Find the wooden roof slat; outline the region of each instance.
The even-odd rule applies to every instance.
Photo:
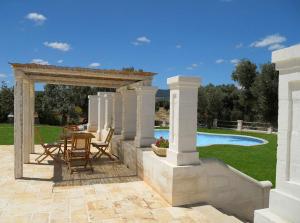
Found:
[[[117,88],[125,86],[136,83],[141,81],[145,81],[152,80],[154,73],[150,72],[133,71],[121,70],[114,70],[94,69],[88,68],[70,67],[66,67],[49,65],[31,64],[33,63],[26,64],[14,63],[10,63],[15,71],[22,71],[28,78],[38,82],[42,82],[60,84],[70,85],[87,86],[96,86],[112,88]]]

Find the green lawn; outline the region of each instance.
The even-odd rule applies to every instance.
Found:
[[[45,142],[52,142],[58,139],[60,134],[61,134],[62,128],[57,126],[43,125],[36,125],[40,130],[40,132]],[[11,145],[14,143],[13,140],[13,130],[14,132],[13,124],[5,124],[1,123],[0,126],[0,145]],[[35,143],[39,143],[37,139],[35,137]]]
[[[272,182],[274,188],[275,184],[276,164],[277,135],[273,134],[267,134],[247,132],[238,132],[233,130],[213,129],[199,129],[199,131],[213,133],[232,134],[247,135],[262,138],[268,141],[269,143],[263,145],[255,146],[249,146],[221,145],[215,145],[204,147],[198,147],[199,155],[200,157],[211,158],[216,158],[223,161],[231,166],[260,181],[264,180],[268,180]]]

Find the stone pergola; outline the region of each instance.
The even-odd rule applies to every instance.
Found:
[[[15,158],[15,178],[23,178],[23,163],[30,163],[30,153],[34,152],[34,83],[39,82],[44,83],[64,85],[89,86],[116,89],[116,93],[112,95],[108,93],[98,92],[103,96],[103,102],[99,100],[98,109],[94,110],[103,121],[96,123],[96,126],[89,126],[90,129],[99,129],[99,124],[102,125],[100,129],[104,129],[109,127],[109,125],[113,124],[117,131],[120,131],[120,121],[121,119],[125,138],[129,138],[136,136],[137,146],[143,146],[144,141],[153,141],[154,117],[155,110],[154,105],[156,88],[152,87],[152,78],[155,73],[147,72],[120,70],[107,70],[45,65],[12,63],[15,77],[14,98],[14,136]],[[108,114],[120,114],[120,109],[124,110],[122,119],[116,116],[114,123],[111,123],[112,118]],[[137,128],[132,122],[134,116],[134,120],[147,120],[141,121]],[[122,97],[122,109],[112,104],[120,105],[120,97]],[[104,105],[106,117],[101,115],[102,110]],[[144,103],[152,102],[146,108],[148,109],[144,109]],[[133,104],[137,107],[132,108]],[[151,130],[144,130],[148,128]]]

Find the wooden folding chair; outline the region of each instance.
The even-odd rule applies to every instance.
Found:
[[[35,134],[37,137],[40,144],[43,148],[44,150],[45,151],[34,160],[40,163],[44,160],[49,156],[54,160],[56,160],[56,157],[55,159],[54,154],[58,149],[58,153],[63,153],[62,149],[61,148],[61,143],[54,142],[52,143],[45,143],[44,139],[42,137],[38,128],[36,126],[35,130]]]
[[[110,160],[114,160],[113,155],[112,155],[109,153],[107,151],[111,142],[112,137],[114,133],[114,129],[112,128],[110,128],[106,137],[106,138],[104,142],[93,142],[92,145],[94,147],[99,151],[92,157],[95,158],[99,158],[103,155],[104,155],[108,156]]]
[[[93,171],[93,168],[91,160],[90,148],[91,140],[94,136],[92,134],[88,133],[72,133],[71,142],[71,148],[67,150],[66,155],[66,162],[71,173],[71,174],[74,172],[73,167],[79,167],[83,166],[86,170],[88,170],[87,165],[91,166],[90,167],[89,169]]]

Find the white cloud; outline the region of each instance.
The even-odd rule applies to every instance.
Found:
[[[142,37],[137,37],[135,41],[133,42],[131,43],[136,46],[146,44],[148,44],[152,41],[150,39],[145,36],[140,36]]]
[[[67,50],[68,52],[71,48],[70,44],[61,42],[44,42],[44,45],[51,48],[66,52]]]
[[[284,45],[280,44],[272,44],[274,45],[270,45],[268,48],[268,50],[272,51],[275,50],[281,49],[285,47]]]
[[[92,62],[94,63],[89,64],[89,67],[95,68],[101,66],[101,64],[96,62]]]
[[[191,66],[189,66],[185,69],[189,70],[193,70],[198,67],[198,64],[194,63],[195,64],[191,64]]]
[[[38,25],[42,25],[47,18],[44,15],[34,12],[27,14],[25,18],[33,21]]]
[[[58,63],[63,63],[63,60],[61,59],[56,62]]]
[[[233,59],[229,61],[231,62],[231,63],[236,65],[237,64],[241,61],[238,59]]]
[[[243,47],[243,43],[238,43],[236,46],[235,44],[235,48],[242,48]]]
[[[225,60],[223,59],[217,59],[215,62],[215,63],[220,64],[225,62]]]
[[[31,62],[32,63],[43,65],[49,65],[49,62],[42,59],[32,59]]]
[[[284,45],[280,43],[282,43],[286,41],[287,40],[286,37],[279,34],[272,34],[274,35],[270,35],[263,38],[250,44],[251,47],[260,48],[264,47],[268,47],[269,50],[273,50],[283,48],[284,46]]]
[[[8,76],[6,74],[2,73],[0,73],[0,78],[6,78]]]
[[[177,44],[175,47],[178,49],[182,48],[182,45],[181,44]]]

